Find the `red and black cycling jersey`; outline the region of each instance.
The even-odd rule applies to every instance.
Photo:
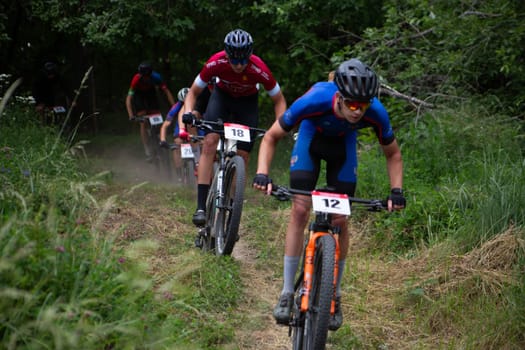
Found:
[[[144,76],[138,73],[133,76],[128,93],[128,95],[132,95],[136,92],[147,92],[153,90],[157,87],[163,90],[167,89],[167,85],[160,74],[154,71],[150,76]]]
[[[259,84],[263,86],[270,96],[274,96],[280,91],[280,87],[267,66],[262,59],[255,55],[250,56],[248,64],[242,73],[238,73],[234,72],[226,55],[225,51],[220,51],[210,57],[195,80],[196,84],[201,88],[205,88],[213,77],[218,77],[217,87],[223,91],[234,97],[249,96],[257,93]]]

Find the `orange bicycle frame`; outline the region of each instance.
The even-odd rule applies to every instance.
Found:
[[[316,242],[319,237],[326,235],[330,235],[334,238],[336,247],[335,256],[334,267],[333,294],[330,313],[333,314],[335,311],[335,298],[337,278],[339,269],[338,263],[340,254],[338,235],[327,232],[310,232],[310,237],[305,250],[304,266],[303,289],[301,299],[301,311],[305,313],[308,309],[310,292],[312,287],[314,270],[314,261]]]

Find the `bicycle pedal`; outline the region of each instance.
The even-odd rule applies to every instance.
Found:
[[[203,247],[203,243],[202,238],[200,235],[196,237],[194,243],[196,248],[202,249],[201,248]]]

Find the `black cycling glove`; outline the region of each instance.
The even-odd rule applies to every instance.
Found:
[[[390,195],[388,196],[387,200],[392,200],[392,205],[395,206],[400,206],[405,207],[406,205],[406,200],[403,194],[403,190],[399,188],[393,188]]]
[[[272,183],[272,180],[267,176],[269,175],[258,173],[260,174],[256,174],[253,180],[253,184],[256,185],[264,187],[268,186],[267,185]]]
[[[169,144],[165,141],[160,141],[159,145],[162,149],[163,148],[169,149]]]
[[[195,125],[195,116],[190,112],[186,113],[184,113],[182,117],[182,122],[185,124]]]

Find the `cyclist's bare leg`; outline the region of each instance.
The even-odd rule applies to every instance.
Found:
[[[347,217],[342,215],[333,215],[332,222],[333,225],[340,227],[339,243],[340,249],[340,259],[342,260],[346,258],[349,247],[349,241],[348,222]]]
[[[172,151],[174,164],[176,170],[180,171],[180,170],[182,166],[182,161],[180,148],[178,149],[176,149]],[[178,137],[176,138],[174,138],[174,143],[180,146],[182,144],[182,140]]]
[[[205,184],[209,185],[212,177],[213,169],[213,163],[215,158],[217,146],[219,139],[219,135],[215,133],[210,133],[205,136],[203,143],[202,151],[199,162],[198,180],[198,184]]]
[[[152,154],[152,150],[149,149],[148,142],[148,132],[149,122],[145,121],[146,122],[140,123],[140,134],[146,157],[150,157]],[[146,111],[139,111],[138,113],[137,111],[137,116],[142,116],[146,115]]]
[[[311,199],[307,196],[296,195],[292,203],[292,207],[285,240],[285,248],[283,272],[283,287],[279,301],[274,311],[274,317],[279,320],[280,316],[286,318],[284,315],[289,313],[288,307],[291,307],[289,296],[293,291],[295,277],[303,247],[304,237],[304,231],[309,220],[311,203]],[[288,300],[287,307],[283,307],[282,300]]]
[[[151,150],[149,150],[148,141],[148,135],[146,122],[140,124],[140,132],[141,138],[144,148],[146,156],[151,156]]]
[[[285,240],[285,256],[300,256],[302,252],[304,237],[304,232],[310,216],[311,200],[308,196],[296,195],[292,203],[291,213]]]

